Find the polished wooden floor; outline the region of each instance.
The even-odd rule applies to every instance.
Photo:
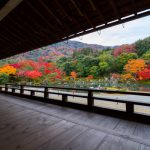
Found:
[[[9,96],[4,94],[0,94],[0,150],[14,150],[18,149],[27,150],[150,150],[150,125],[123,120],[116,118],[72,109],[54,105],[37,102],[28,99]]]

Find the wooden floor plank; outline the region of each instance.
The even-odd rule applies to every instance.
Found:
[[[140,137],[144,139],[149,139],[150,141],[150,125],[142,124],[143,123],[138,123],[134,132],[133,135]]]
[[[137,124],[136,122],[129,121],[125,120],[121,120],[118,124],[114,129],[114,130],[125,133],[126,134],[131,134],[131,136],[134,132],[136,128]]]
[[[33,132],[35,133],[29,136],[31,137],[26,137],[19,141],[17,146],[15,147],[19,147],[18,146],[22,148],[23,149],[28,150],[32,150],[36,148],[37,147],[39,147],[49,140],[52,139],[61,134],[69,129],[74,126],[74,124],[66,121],[61,121],[51,126],[49,126],[45,128],[42,130],[40,130],[36,132]],[[11,147],[12,149],[12,146]]]
[[[119,150],[150,150],[150,125],[141,124],[136,122],[127,121],[120,119],[103,115],[96,114],[77,110],[70,108],[48,104],[32,101],[28,99],[8,96],[4,94],[0,95],[0,149],[5,150],[13,150],[17,149],[26,150],[62,150],[60,149],[67,150]]]
[[[98,150],[140,150],[141,148],[141,144],[128,140],[118,137],[110,135],[108,135],[106,139],[105,137],[105,141],[104,139],[103,141],[99,146],[97,149]]]
[[[76,125],[74,126],[68,130],[66,131],[62,134],[57,135],[55,138],[49,138],[49,140],[41,146],[36,145],[36,149],[39,150],[44,150],[42,149],[49,150],[59,150],[61,149],[77,137],[81,134],[87,130],[87,128],[82,126]],[[28,148],[29,149],[33,150],[32,149],[34,148],[29,145]]]
[[[64,149],[61,150],[68,150],[72,149],[79,150],[94,150],[97,146],[98,144],[99,146],[100,141],[102,141],[106,135],[105,133],[99,132],[95,130],[91,129],[93,130],[88,130],[82,134],[78,137],[76,138],[66,146],[62,148]]]

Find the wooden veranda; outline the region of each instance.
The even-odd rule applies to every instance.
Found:
[[[150,150],[150,117],[149,113],[150,99],[150,93],[122,92],[115,91],[120,94],[125,94],[141,96],[145,96],[144,100],[138,101],[134,96],[132,100],[126,99],[115,99],[112,95],[109,97],[94,96],[94,92],[113,94],[114,91],[91,90],[89,89],[66,89],[62,87],[41,87],[45,90],[39,91],[38,87],[27,87],[20,85],[6,85],[0,88],[0,150],[13,150],[17,149],[28,150],[110,150]],[[107,28],[119,24],[146,16],[150,14],[150,0],[4,0],[0,2],[0,59],[1,59],[48,45],[54,43],[66,40],[89,33]],[[102,105],[102,101],[113,103],[119,107],[123,104],[123,110],[95,106],[95,101]],[[77,102],[74,98],[81,98],[86,99],[82,104]],[[50,95],[62,96],[60,100],[56,99]],[[140,111],[136,112],[136,106],[140,107]],[[74,91],[80,91],[75,96]],[[68,99],[73,96],[73,102]],[[88,95],[82,94],[83,90]],[[68,92],[73,91],[73,94]],[[143,113],[143,108],[146,109]],[[60,91],[56,92],[58,88]],[[67,90],[67,92],[62,91]]]
[[[55,105],[42,103],[25,98],[21,98],[4,94],[0,94],[0,149],[5,150],[18,150],[16,149],[24,150],[150,150],[150,126],[145,124],[135,122],[93,113],[78,110]]]

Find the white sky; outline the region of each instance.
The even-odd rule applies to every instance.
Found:
[[[142,18],[125,23],[124,24],[124,29],[123,26],[121,24],[116,26],[101,30],[101,34],[100,35],[96,32],[91,33],[83,36],[79,38],[79,37],[70,40],[72,40],[79,41],[85,43],[94,44],[98,44],[107,46],[111,46],[125,44],[130,44],[138,40],[138,39],[142,39],[146,37],[150,36],[150,16],[149,16]]]

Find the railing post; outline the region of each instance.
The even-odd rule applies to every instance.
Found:
[[[67,96],[66,94],[62,94],[62,102],[67,102],[68,101]]]
[[[35,96],[35,91],[33,90],[31,90],[31,96]]]
[[[94,105],[93,92],[92,90],[88,90],[88,106],[91,107]]]
[[[15,88],[12,88],[12,93],[15,93]]]
[[[130,102],[127,102],[126,105],[126,112],[129,114],[133,114],[134,112],[134,104]]]
[[[48,87],[45,87],[44,90],[44,97],[45,99],[49,98]]]
[[[8,92],[8,84],[5,84],[5,92]]]
[[[20,94],[24,94],[24,86],[22,85],[20,85]]]

